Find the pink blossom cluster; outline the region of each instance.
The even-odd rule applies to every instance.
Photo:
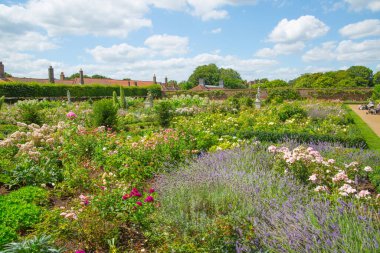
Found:
[[[66,116],[68,119],[72,120],[78,117],[77,116],[74,112],[73,112],[71,111],[67,113]]]
[[[138,190],[137,188],[133,188],[130,193],[128,193],[122,196],[123,201],[124,200],[128,200],[127,199],[135,197],[139,198],[143,196]],[[144,202],[148,203],[150,202],[154,202],[154,200],[153,196],[149,195],[144,199]],[[150,194],[154,193],[156,191],[152,188],[147,192]],[[136,205],[141,206],[144,204],[140,201],[138,201],[137,200]]]
[[[134,142],[131,144],[132,148],[136,148],[140,146],[142,146],[145,148],[151,149],[155,149],[157,145],[165,144],[173,142],[178,141],[181,134],[177,131],[174,129],[167,129],[163,130],[159,131],[161,132],[154,133],[150,136],[145,136],[141,138],[139,142]]]
[[[276,154],[279,154],[279,158],[284,160],[288,165],[286,171],[290,170],[296,161],[300,161],[311,169],[311,173],[307,180],[316,185],[314,189],[315,192],[336,192],[342,196],[355,196],[360,199],[361,198],[369,199],[372,193],[368,190],[362,190],[358,193],[354,187],[355,181],[349,178],[355,178],[359,177],[360,168],[360,164],[356,161],[344,165],[344,168],[337,166],[335,159],[326,159],[322,157],[322,155],[311,147],[306,148],[302,146],[300,146],[290,151],[287,147],[282,147],[278,148],[272,145],[268,147],[268,152]],[[366,166],[361,170],[367,173],[374,171],[370,166]]]

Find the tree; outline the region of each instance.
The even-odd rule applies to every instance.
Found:
[[[71,80],[76,78],[80,78],[80,76],[79,72],[77,73],[75,73],[65,79]],[[84,75],[84,78],[92,78],[90,76],[86,75]]]
[[[276,80],[268,81],[267,82],[262,84],[262,87],[270,88],[281,87],[286,87],[290,85],[286,82],[286,81],[278,79],[274,79]]]
[[[127,107],[127,105],[125,95],[124,90],[122,86],[120,86],[120,106],[122,109],[126,109]]]
[[[359,86],[373,86],[372,80],[373,76],[373,71],[370,69],[364,66],[352,66],[346,71],[350,77],[356,81],[358,87]]]
[[[210,65],[205,65],[199,66],[197,67],[189,78],[188,81],[192,86],[193,87],[197,86],[199,82],[199,79],[203,78],[204,80],[206,85],[218,85],[220,75],[218,67],[214,64],[208,64]]]
[[[102,75],[96,74],[94,74],[94,76],[93,74],[91,78],[98,79],[110,79],[107,77]]]
[[[4,75],[6,78],[9,77],[14,77],[12,75],[6,72],[5,71]]]
[[[198,85],[200,78],[204,79],[206,85],[213,85],[217,86],[220,80],[224,80],[224,86],[227,88],[245,88],[244,82],[238,72],[230,68],[225,69],[223,68],[219,68],[214,64],[210,64],[208,65],[203,65],[197,67],[189,78],[187,83],[181,83],[183,88],[192,88]]]
[[[373,85],[379,85],[380,83],[380,71],[376,72],[373,76]]]
[[[226,69],[222,68],[219,70],[220,74],[219,79],[224,81],[224,86],[227,88],[235,89],[236,88],[245,88],[244,85],[244,83],[239,73],[236,71],[230,68]]]
[[[181,90],[188,90],[194,87],[193,84],[187,81],[182,81],[177,85],[179,86]]]
[[[328,76],[329,75],[321,75],[312,85],[312,87],[319,88],[326,88],[333,87],[334,83],[334,79],[333,78]]]

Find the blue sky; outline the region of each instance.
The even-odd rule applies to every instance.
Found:
[[[196,66],[213,63],[221,67],[236,69],[246,81],[266,77],[270,79],[279,78],[289,80],[303,73],[343,69],[353,65],[365,65],[375,71],[380,71],[380,0],[310,0],[306,1],[276,0],[77,0],[0,0],[0,59],[4,64],[7,72],[20,77],[39,77],[46,78],[49,65],[54,66],[56,79],[62,70],[67,75],[77,72],[81,67],[87,75],[100,74],[119,79],[128,77],[133,79],[150,80],[155,73],[159,81],[163,81],[165,76],[176,81],[186,80]]]

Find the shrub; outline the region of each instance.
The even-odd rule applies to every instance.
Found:
[[[301,99],[301,97],[299,93],[296,89],[287,89],[280,88],[276,89],[269,89],[267,90],[268,94],[267,101],[277,100],[281,101],[282,100],[296,100]]]
[[[117,109],[114,105],[112,100],[108,100],[105,99],[94,102],[93,107],[93,115],[94,125],[97,126],[105,126],[111,128],[115,127],[117,123]]]
[[[36,100],[28,100],[26,101],[20,101],[16,104],[20,111],[20,113],[21,121],[28,124],[34,123],[40,125],[42,124],[42,116],[40,112],[41,108],[38,101]]]
[[[63,252],[63,249],[57,249],[54,245],[52,240],[50,236],[41,235],[43,236],[34,237],[30,239],[26,239],[20,242],[15,242],[7,244],[2,252],[3,253],[58,253]]]
[[[168,127],[173,116],[172,110],[172,106],[170,102],[165,100],[163,101],[162,101],[155,106],[155,110],[158,116],[158,120],[160,125],[163,127]]]
[[[118,108],[120,105],[118,100],[116,91],[113,91],[113,100],[114,106]]]
[[[304,118],[307,116],[307,112],[302,108],[295,104],[294,105],[290,104],[286,104],[280,108],[278,112],[278,116],[280,120],[284,122],[288,119],[289,119],[293,117]]]

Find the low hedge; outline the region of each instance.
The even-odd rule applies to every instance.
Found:
[[[343,145],[347,147],[368,148],[368,145],[364,138],[360,137],[349,137],[326,135],[318,134],[314,134],[299,132],[301,133],[283,132],[276,132],[257,130],[249,130],[245,131],[240,131],[235,135],[241,138],[245,138],[249,139],[251,138],[255,138],[260,141],[273,142],[278,142],[285,141],[290,139],[299,142],[303,143],[324,142],[338,143]]]
[[[87,97],[108,96],[112,96],[114,91],[116,91],[118,95],[120,91],[120,86],[116,85],[100,85],[96,84],[90,85],[74,85],[52,84],[31,83],[15,82],[5,82],[0,84],[0,96],[11,97],[63,97],[67,95],[67,90],[69,90],[72,97]],[[152,93],[154,97],[161,97],[161,87],[158,85],[151,85],[153,86],[141,87],[124,87],[125,95],[128,96],[146,96],[149,91]]]

